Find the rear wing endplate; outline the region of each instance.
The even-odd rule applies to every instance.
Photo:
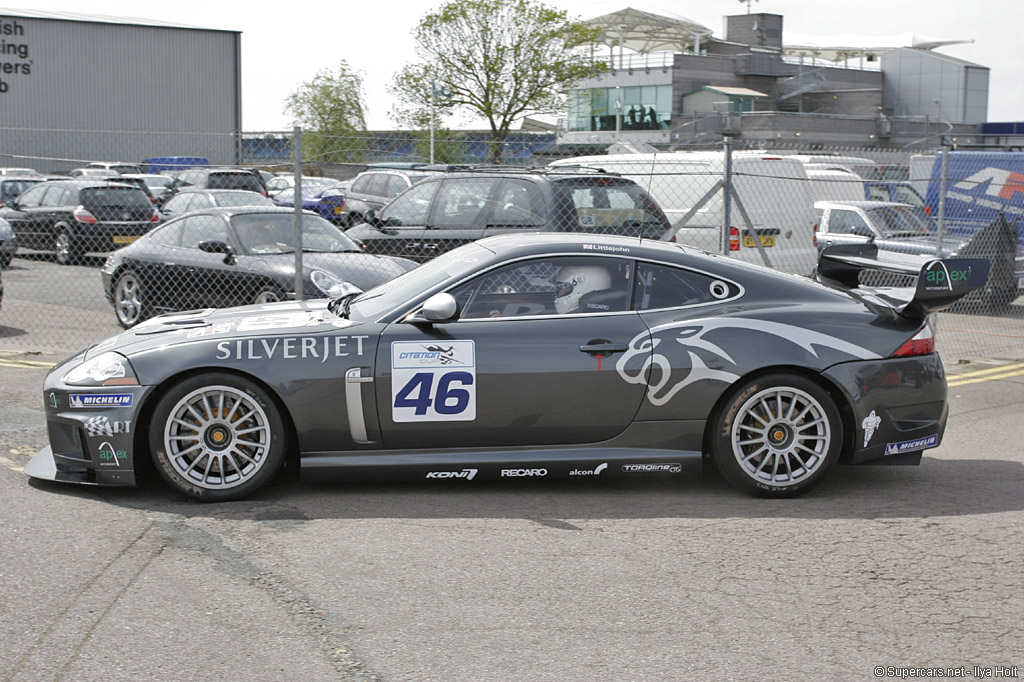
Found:
[[[923,318],[930,314],[947,308],[968,294],[985,286],[989,275],[990,261],[986,258],[958,258],[934,259],[923,262],[919,257],[886,252],[884,257],[880,258],[877,246],[872,243],[830,246],[821,251],[815,277],[824,284],[848,290],[855,290],[887,305],[904,317]],[[867,269],[915,277],[917,281],[915,288],[875,287],[863,287],[859,285],[859,274]]]

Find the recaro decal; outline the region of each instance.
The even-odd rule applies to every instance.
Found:
[[[690,320],[659,325],[632,338],[628,350],[617,359],[616,369],[622,379],[631,384],[645,384],[648,368],[660,369],[658,382],[648,385],[647,397],[654,406],[663,406],[685,387],[698,382],[715,380],[731,383],[739,379],[739,375],[728,371],[709,368],[698,351],[723,359],[736,367],[736,361],[720,346],[705,338],[710,333],[724,329],[734,329],[746,332],[753,330],[762,332],[804,349],[814,357],[818,357],[817,346],[841,352],[859,359],[879,359],[879,355],[860,346],[829,335],[782,323],[744,318],[727,318],[723,319]],[[691,362],[686,376],[673,382],[672,363],[666,355],[654,351],[667,338],[671,338],[684,347]],[[646,356],[641,367],[628,370],[629,364],[638,355]]]

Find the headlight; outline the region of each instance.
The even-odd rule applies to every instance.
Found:
[[[320,270],[314,270],[311,274],[311,279],[315,287],[321,291],[326,297],[337,297],[349,291],[351,287],[349,283],[328,272]]]
[[[115,352],[105,352],[71,370],[65,374],[62,381],[67,384],[77,386],[139,385],[139,383],[134,372],[127,358]]]

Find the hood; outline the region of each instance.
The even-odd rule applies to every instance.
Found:
[[[371,254],[362,252],[321,253],[303,253],[304,279],[309,282],[313,270],[325,271],[366,291],[414,268],[418,264],[405,259]],[[240,266],[250,271],[273,274],[285,281],[293,281],[295,259],[293,253],[273,254],[243,255],[238,258]]]
[[[293,301],[219,309],[203,309],[163,315],[149,319],[122,333],[95,344],[86,351],[86,360],[106,351],[116,351],[127,356],[159,347],[163,348],[216,338],[243,338],[283,334],[306,335],[342,328],[352,328],[364,324],[339,317],[327,309],[328,299],[316,299],[309,301]]]

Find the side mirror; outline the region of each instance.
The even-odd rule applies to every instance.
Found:
[[[234,264],[235,260],[235,249],[224,241],[214,240],[200,242],[197,247],[202,251],[208,253],[219,253],[224,254],[224,263],[228,265]]]
[[[365,223],[375,227],[380,227],[381,223],[374,209],[370,209],[365,212],[363,216],[363,220]]]
[[[430,323],[451,321],[456,317],[458,306],[454,297],[447,293],[439,293],[432,296],[425,301],[419,311],[405,319],[409,322],[423,322]]]

